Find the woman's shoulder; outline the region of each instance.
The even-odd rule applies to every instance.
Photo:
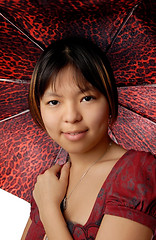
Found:
[[[132,150],[127,150],[118,161],[115,167],[114,172],[120,172],[120,174],[118,174],[118,177],[123,179],[123,177],[124,175],[126,179],[130,179],[134,181],[133,182],[143,181],[144,182],[146,178],[148,178],[154,181],[156,180],[155,178],[156,170],[155,172],[156,164],[156,158],[153,154],[149,152]]]
[[[139,158],[148,158],[146,159],[151,158],[155,159],[155,155],[150,152],[143,151],[131,149],[126,151],[126,155],[129,156]]]
[[[121,201],[123,205],[124,202],[126,206],[132,204],[134,200],[138,203],[139,202],[143,202],[145,208],[146,204],[146,208],[152,200],[156,201],[156,193],[155,189],[156,185],[156,159],[154,155],[149,152],[140,151],[132,150],[127,150],[121,157],[117,162],[113,168],[106,182],[103,187],[106,189],[107,187],[107,198],[114,202],[114,198],[116,203]]]
[[[143,151],[139,151],[131,149],[130,150],[126,150],[119,146],[115,145],[114,150],[118,151],[114,151],[114,155],[113,157],[117,156],[117,160],[110,173],[108,176],[106,181],[103,186],[104,189],[107,188],[108,192],[111,185],[111,192],[113,189],[126,191],[128,190],[128,186],[133,185],[133,187],[134,191],[138,192],[138,188],[142,185],[146,186],[147,190],[151,186],[153,185],[152,189],[154,189],[156,184],[156,157],[152,153]]]
[[[128,150],[119,160],[113,170],[108,183],[110,186],[107,193],[106,203],[105,214],[109,214],[119,216],[133,220],[143,224],[155,230],[156,218],[156,193],[155,189],[156,185],[156,159],[154,155],[148,152],[131,150]]]
[[[112,176],[117,176],[118,180],[119,179],[121,175],[122,180],[123,178],[123,176],[126,175],[126,179],[128,175],[131,178],[135,178],[136,182],[137,181],[139,172],[140,173],[147,173],[151,174],[151,172],[155,173],[156,159],[155,155],[149,152],[135,150],[133,149],[127,150],[116,144],[113,144],[112,153],[111,157],[113,158],[111,159],[116,159],[116,163],[113,167],[111,173],[109,177],[110,178],[112,179]]]
[[[133,170],[135,169],[139,170],[140,169],[144,169],[146,171],[150,170],[151,168],[155,168],[156,161],[156,157],[152,153],[143,151],[139,151],[131,149],[132,150],[128,150],[121,158],[122,161],[123,159],[124,164],[128,166],[129,167],[133,168]]]
[[[151,162],[155,162],[156,158],[156,156],[150,152],[148,152],[137,150],[132,149],[128,150],[119,145],[120,144],[113,143],[112,146],[111,151],[112,149],[110,158],[112,159],[116,159],[118,163],[122,162],[121,163],[125,162],[127,164],[129,161],[134,162],[135,162],[136,165],[138,161],[142,166],[143,165],[146,163]]]

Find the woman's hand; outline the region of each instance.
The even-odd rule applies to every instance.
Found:
[[[61,166],[57,164],[45,171],[45,173],[38,176],[37,179],[33,193],[33,196],[35,200],[40,212],[48,211],[49,208],[58,207],[60,207],[60,205],[66,193],[67,188],[68,184],[68,180],[70,168],[70,164],[68,161],[67,163],[62,166]]]
[[[45,172],[45,173],[38,176],[33,193],[33,195],[39,210],[40,218],[44,227],[47,236],[49,240],[54,239],[65,239],[72,240],[72,238],[70,234],[60,208],[60,205],[66,193],[67,188],[70,169],[70,164],[69,162],[65,164],[63,165],[65,166],[61,166],[57,164],[46,171]]]

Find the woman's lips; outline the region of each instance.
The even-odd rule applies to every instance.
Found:
[[[83,136],[84,138],[88,130],[84,130],[86,131],[81,131],[67,132],[63,132],[63,134],[67,140],[73,141],[77,141],[83,138]]]

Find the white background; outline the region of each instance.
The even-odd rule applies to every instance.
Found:
[[[0,240],[20,240],[24,229],[30,214],[30,204],[27,202],[5,191],[1,189],[0,190]]]

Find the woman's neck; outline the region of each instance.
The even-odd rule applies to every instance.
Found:
[[[71,164],[72,168],[84,169],[88,167],[90,165],[95,161],[102,161],[109,158],[109,154],[113,143],[109,137],[103,144],[104,145],[99,146],[88,151],[84,153],[69,153],[69,157]]]

